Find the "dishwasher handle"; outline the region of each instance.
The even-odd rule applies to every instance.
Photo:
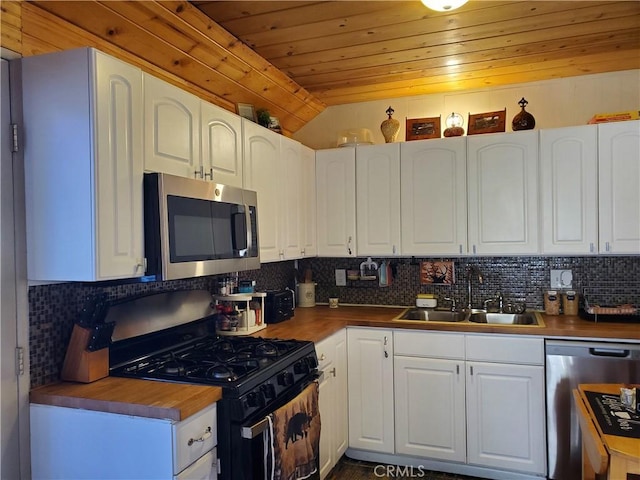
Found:
[[[626,349],[622,349],[599,347],[593,347],[589,349],[589,353],[593,356],[607,357],[622,358],[626,358],[630,356],[630,350]]]

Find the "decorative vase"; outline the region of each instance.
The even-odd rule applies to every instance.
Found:
[[[528,103],[524,97],[517,103],[521,106],[521,111],[513,118],[512,123],[512,128],[514,131],[525,130],[529,130],[535,128],[535,119],[533,115],[525,110],[525,107]]]
[[[386,111],[388,118],[382,122],[380,128],[383,135],[386,143],[390,143],[394,142],[397,136],[398,132],[400,128],[400,124],[398,120],[391,118],[394,111],[390,106]]]
[[[333,297],[329,297],[329,308],[338,308],[339,306],[339,298]]]

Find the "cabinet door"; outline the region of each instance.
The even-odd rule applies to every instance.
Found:
[[[347,341],[346,328],[333,335],[335,346],[335,351],[334,364],[335,368],[334,379],[335,416],[334,447],[334,455],[336,464],[348,448],[349,440],[348,376]]]
[[[96,51],[95,60],[96,104],[95,108],[96,124],[97,217],[95,237],[97,255],[97,267],[96,280],[144,276],[143,203],[142,181],[143,177],[142,112],[142,75],[141,70]]]
[[[467,463],[472,464],[544,475],[546,471],[545,411],[544,392],[544,367],[540,366],[510,365],[475,362],[467,362],[466,404],[467,412]]]
[[[270,131],[248,120],[243,119],[244,145],[244,184],[246,189],[257,191],[260,258],[261,263],[277,261],[283,259],[283,252],[280,247],[281,215],[280,206],[282,202],[283,189],[287,187],[282,181],[281,175],[280,144],[280,135]]]
[[[636,254],[640,253],[640,121],[629,121],[598,125],[599,181],[599,220],[600,230],[599,247],[601,253],[625,254],[624,253]]]
[[[397,453],[443,460],[462,462],[466,460],[465,386],[464,361],[412,357],[396,356],[394,360],[396,447]]]
[[[424,255],[463,254],[467,252],[467,196],[466,173],[466,137],[406,142],[401,144],[401,211],[402,249],[403,255]]]
[[[144,128],[145,170],[149,171],[166,173],[193,178],[200,175],[200,99],[192,94],[150,75],[144,73],[144,111],[145,117]]]
[[[319,385],[319,407],[321,422],[322,424],[321,429],[319,449],[319,464],[320,478],[324,479],[335,465],[335,461],[333,453],[333,440],[335,435],[334,398],[334,378],[328,374],[328,369],[334,368],[333,362],[323,364],[324,375],[322,380]]]
[[[597,220],[597,125],[587,125],[583,126],[544,130],[540,130],[541,202],[542,247],[543,253],[560,254],[585,254],[596,253],[598,229]]]
[[[468,182],[469,245],[472,254],[529,254],[538,253],[538,131],[476,135],[467,138],[468,154],[467,160]]]
[[[315,155],[315,151],[301,144],[302,179],[301,183],[303,188],[302,195],[302,201],[303,205],[302,212],[302,245],[303,249],[302,253],[303,257],[313,257],[317,255],[316,224],[316,181],[315,176],[316,172]]]
[[[385,453],[394,453],[393,369],[393,352],[392,331],[381,329],[359,329],[349,328],[347,332],[348,344],[347,350],[348,354],[349,428],[349,447]]]
[[[396,142],[391,144],[356,147],[356,208],[357,230],[357,247],[358,255],[365,256],[385,256],[398,255],[400,251],[400,147]]]
[[[201,165],[202,169],[197,178],[209,179],[222,184],[243,188],[242,125],[240,117],[226,110],[201,100],[200,109],[200,119],[202,150]]]
[[[282,216],[281,248],[284,254],[284,259],[291,259],[302,258],[302,219],[304,203],[303,194],[302,175],[303,167],[300,157],[300,143],[280,135],[281,174],[279,190],[281,190],[282,200],[281,208]]]
[[[316,151],[317,227],[318,256],[341,257],[356,257],[355,167],[355,147],[345,147],[336,149]]]

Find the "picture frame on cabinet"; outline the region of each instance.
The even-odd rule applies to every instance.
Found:
[[[506,106],[504,110],[475,114],[469,114],[468,127],[468,135],[491,133],[505,132],[506,118]]]
[[[415,140],[441,138],[441,117],[428,117],[426,118],[406,119],[406,141]]]
[[[239,116],[245,118],[254,122],[256,122],[256,115],[254,106],[250,104],[241,103],[237,103],[236,106],[237,112]]]

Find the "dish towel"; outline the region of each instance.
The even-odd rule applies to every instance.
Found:
[[[319,386],[317,381],[310,384],[294,399],[267,416],[269,425],[264,434],[265,454],[265,480],[299,480],[309,478],[317,472],[321,423],[318,402]]]

